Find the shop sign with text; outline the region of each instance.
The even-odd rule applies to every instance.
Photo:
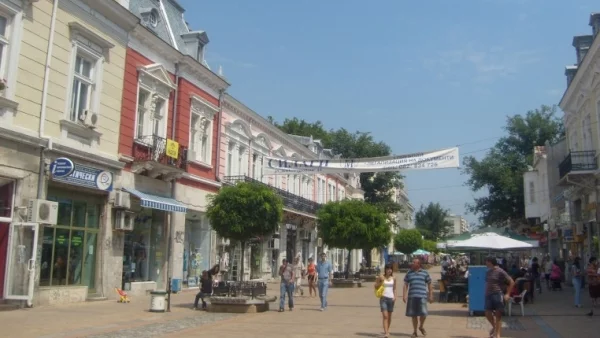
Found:
[[[112,172],[75,163],[66,158],[58,158],[50,164],[50,174],[53,181],[105,191],[112,191],[113,187],[113,174]]]

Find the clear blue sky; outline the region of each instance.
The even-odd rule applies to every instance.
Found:
[[[367,2],[355,0],[300,1],[262,0],[225,0],[215,1],[179,0],[186,9],[185,16],[193,30],[206,30],[211,41],[207,48],[206,59],[214,71],[222,64],[225,75],[232,84],[230,93],[264,116],[272,115],[279,121],[289,117],[298,117],[311,121],[320,120],[328,127],[372,132],[376,139],[388,143],[396,154],[437,149],[463,144],[459,151],[480,157],[502,134],[506,116],[525,112],[542,104],[557,104],[565,88],[564,66],[575,62],[575,52],[571,44],[573,35],[592,34],[588,25],[589,13],[600,10],[600,2],[588,0],[439,0],[417,1],[381,0]],[[467,178],[457,169],[411,172],[406,175],[406,188],[415,208],[432,201],[439,202],[453,213],[465,215],[465,203],[473,202],[473,194],[463,184]],[[476,221],[476,215],[466,215],[470,222]]]

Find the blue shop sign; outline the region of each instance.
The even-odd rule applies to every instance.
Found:
[[[54,160],[50,165],[50,172],[52,176],[56,178],[67,177],[73,172],[74,168],[74,164],[71,160],[67,158],[62,157]]]
[[[106,191],[112,191],[113,187],[113,176],[112,172],[103,170],[74,163],[68,159],[64,158],[58,158],[50,164],[50,174],[53,180],[59,182],[95,189]],[[69,170],[69,161],[72,165],[72,169]]]

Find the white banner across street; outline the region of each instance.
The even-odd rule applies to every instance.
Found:
[[[382,157],[372,158],[344,159],[324,159],[318,160],[308,159],[304,160],[300,159],[287,159],[272,157],[267,157],[265,163],[265,174],[276,175],[300,174],[311,173],[346,173],[379,172],[438,169],[451,168],[458,168],[460,164],[458,147],[454,147],[435,151]]]

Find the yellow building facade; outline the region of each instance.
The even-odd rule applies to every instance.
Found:
[[[0,205],[0,237],[30,229],[29,235],[0,247],[0,298],[32,304],[58,304],[108,296],[121,279],[120,273],[111,270],[110,250],[113,244],[110,196],[112,185],[123,166],[118,159],[118,147],[125,60],[129,34],[140,21],[117,1],[77,0],[0,0],[0,95]],[[21,258],[23,247],[28,260]],[[35,273],[29,273],[32,263]]]

